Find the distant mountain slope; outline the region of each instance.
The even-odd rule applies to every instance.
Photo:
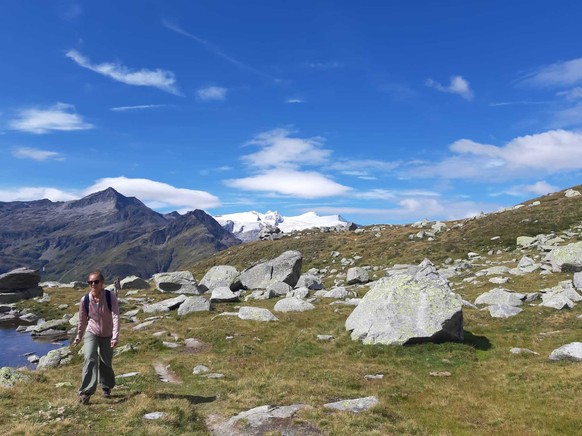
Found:
[[[208,258],[194,263],[188,268],[199,275],[215,265],[230,265],[243,269],[262,260],[274,258],[287,250],[297,250],[303,253],[303,271],[312,268],[324,268],[342,270],[342,258],[357,259],[356,265],[370,265],[419,264],[425,257],[434,262],[443,262],[447,259],[467,258],[469,252],[486,253],[490,251],[510,252],[516,249],[517,236],[535,236],[540,234],[557,235],[572,228],[582,227],[582,195],[574,195],[582,192],[582,184],[572,188],[527,201],[508,209],[468,219],[444,222],[445,228],[437,232],[432,229],[435,222],[401,225],[380,224],[362,227],[354,232],[335,232],[303,231],[300,235],[274,240],[255,241],[214,254]],[[337,257],[329,257],[332,252],[337,253]]]
[[[185,215],[173,214],[162,215],[150,209],[136,198],[128,198],[110,188],[75,201],[65,202],[52,202],[48,200],[25,202],[0,202],[0,274],[22,265],[45,271],[43,278],[62,281],[83,279],[91,269],[101,268],[110,279],[115,275],[124,276],[133,274],[146,278],[155,273],[180,268],[185,261],[199,260],[215,252],[240,243],[234,236],[220,226],[211,216],[200,210],[193,211]]]
[[[269,211],[265,214],[254,211],[228,214],[213,217],[223,226],[223,227],[245,242],[257,240],[262,229],[268,226],[277,227],[283,232],[286,233],[314,228],[333,227],[347,227],[353,224],[348,222],[338,215],[319,216],[314,212],[308,212],[298,216],[286,217],[281,215],[277,212]]]

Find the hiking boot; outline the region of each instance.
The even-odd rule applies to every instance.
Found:
[[[91,396],[85,393],[80,393],[79,396],[79,403],[83,405],[87,405],[88,404]]]
[[[103,397],[106,398],[110,398],[111,396],[111,389],[107,388],[104,388],[102,389],[103,393]]]

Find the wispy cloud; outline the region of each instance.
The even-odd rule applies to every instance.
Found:
[[[53,160],[62,161],[66,159],[62,154],[57,152],[26,147],[17,147],[12,150],[12,156],[23,159],[30,159],[38,161]]]
[[[429,78],[424,82],[425,86],[435,89],[442,92],[450,93],[459,95],[463,98],[469,101],[473,100],[474,95],[471,89],[470,90],[469,82],[465,80],[462,76],[453,76],[450,80],[450,84],[446,86]]]
[[[391,172],[401,164],[397,161],[393,162],[369,159],[360,160],[354,159],[340,159],[326,166],[326,169],[337,171],[344,175],[355,176],[367,180],[374,179]]]
[[[19,112],[16,118],[9,122],[9,127],[14,130],[37,134],[43,134],[52,131],[66,131],[85,130],[93,128],[93,125],[84,122],[82,117],[74,112],[74,106],[63,103],[58,103],[46,109],[36,108],[23,109]]]
[[[222,101],[226,99],[227,89],[222,87],[214,86],[209,86],[211,87],[202,88],[197,91],[197,96],[199,100],[206,101]]]
[[[112,79],[129,85],[154,87],[167,92],[177,95],[181,95],[176,86],[176,80],[173,72],[160,69],[150,70],[144,69],[133,71],[118,63],[110,63],[92,64],[89,59],[76,50],[69,50],[65,56],[71,59],[80,66]]]
[[[97,180],[96,183],[84,190],[83,196],[112,187],[125,196],[135,196],[152,208],[157,209],[177,208],[179,212],[182,212],[195,209],[206,209],[218,207],[221,204],[219,198],[207,192],[203,191],[181,188],[177,188],[168,184],[148,179],[138,178],[115,177],[111,178],[105,178]]]
[[[535,71],[527,75],[518,81],[519,84],[541,87],[559,87],[570,86],[582,83],[582,58],[577,58],[571,60],[538,67]]]
[[[546,105],[552,103],[549,101],[515,101],[513,102],[495,102],[489,103],[490,108],[491,107],[510,106],[523,105]]]
[[[344,67],[344,63],[337,61],[310,61],[303,64],[308,68],[314,69],[317,70],[328,70],[339,69]]]
[[[162,21],[163,26],[181,35],[193,40],[204,47],[207,50],[216,56],[222,59],[241,70],[255,74],[274,81],[279,81],[279,80],[253,67],[246,64],[223,52],[219,47],[212,43],[184,30],[178,25],[167,20]]]
[[[563,97],[568,100],[577,100],[582,99],[582,87],[577,87],[564,91],[558,92],[557,95]]]
[[[166,107],[169,105],[161,104],[150,104],[146,105],[140,105],[128,106],[114,107],[110,108],[110,110],[116,112],[135,111],[159,108]]]
[[[304,103],[307,101],[301,98],[287,98],[289,99],[285,100],[285,103],[292,104],[297,104]]]

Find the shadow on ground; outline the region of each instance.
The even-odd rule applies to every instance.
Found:
[[[486,336],[481,336],[475,335],[468,331],[464,330],[464,338],[463,343],[471,346],[476,349],[484,351],[492,349],[492,344]]]
[[[158,393],[153,396],[159,399],[184,399],[190,402],[190,404],[194,404],[209,403],[214,401],[218,398],[215,396],[211,396],[207,397],[192,395],[177,394],[169,393]]]

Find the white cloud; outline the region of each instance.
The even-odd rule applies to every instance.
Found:
[[[227,89],[222,87],[213,86],[205,88],[199,89],[197,92],[197,96],[200,100],[207,101],[222,101],[226,99]]]
[[[9,122],[9,127],[14,130],[37,134],[41,134],[53,131],[66,131],[85,130],[93,128],[93,125],[84,122],[82,117],[74,112],[74,106],[63,103],[57,103],[51,107],[44,109],[36,108],[24,109],[19,112],[16,118]]]
[[[375,175],[384,175],[391,172],[401,164],[397,161],[392,162],[370,159],[358,160],[354,159],[350,160],[345,159],[341,159],[326,166],[326,169],[338,171],[345,175],[354,176],[364,179],[376,179]]]
[[[306,67],[317,70],[324,70],[339,69],[344,67],[344,64],[342,62],[334,61],[313,61],[311,62],[306,62],[305,65]]]
[[[119,177],[113,178],[105,178],[97,180],[96,183],[84,190],[84,195],[104,190],[111,187],[125,196],[133,196],[138,198],[149,206],[156,209],[165,208],[177,208],[181,211],[197,209],[202,209],[204,210],[220,206],[220,200],[215,196],[207,192],[189,189],[177,188],[168,184],[147,179]]]
[[[52,201],[68,201],[80,198],[76,192],[68,192],[49,187],[21,187],[23,188],[7,189],[0,189],[0,201],[10,202],[11,201],[31,201],[43,199],[48,199]]]
[[[508,195],[521,197],[532,194],[539,196],[542,196],[551,193],[556,192],[560,190],[558,187],[551,185],[545,181],[539,181],[535,183],[528,185],[516,185],[500,193],[492,194],[492,196],[498,196],[504,194]]]
[[[285,102],[285,103],[292,104],[296,104],[305,103],[305,100],[301,98],[288,98]]]
[[[533,86],[548,87],[571,86],[582,82],[582,58],[577,58],[568,61],[560,62],[540,67],[537,70],[523,78],[519,83]]]
[[[369,221],[376,218],[378,223],[408,223],[425,218],[429,220],[454,220],[467,218],[478,215],[482,212],[491,212],[501,209],[499,204],[439,198],[429,197],[418,197],[412,196],[393,203],[395,207],[379,208],[351,207],[336,206],[311,208],[316,212],[322,214],[338,214],[345,217],[349,216],[351,220],[357,223],[361,220]]]
[[[246,144],[259,146],[261,150],[255,153],[249,154],[242,157],[243,161],[254,167],[262,168],[281,167],[292,168],[301,164],[306,165],[315,165],[324,163],[331,154],[331,150],[321,148],[324,141],[322,137],[302,138],[289,137],[293,133],[285,129],[275,129],[257,135],[250,141]]]
[[[456,154],[437,163],[422,163],[413,166],[405,173],[412,177],[440,177],[448,179],[504,180],[531,175],[533,170],[538,174],[552,174],[567,170],[582,169],[582,133],[563,130],[553,130],[537,134],[518,137],[508,142],[505,146],[499,147],[493,145],[481,144],[465,139],[453,143],[449,148]]]
[[[437,82],[430,78],[425,81],[425,85],[440,91],[459,95],[463,98],[469,101],[473,100],[473,93],[469,86],[469,82],[465,80],[462,76],[451,76],[450,83],[447,87]]]
[[[112,111],[117,112],[121,112],[139,110],[151,109],[165,107],[168,105],[162,104],[149,104],[147,105],[123,106],[119,107],[113,107],[109,109]]]
[[[245,190],[266,192],[295,197],[312,199],[331,196],[344,195],[352,189],[348,187],[340,184],[318,173],[292,170],[274,169],[257,175],[244,178],[227,180],[225,182],[228,186]]]
[[[554,113],[550,122],[552,127],[560,128],[578,126],[582,125],[582,103],[578,104],[568,108],[559,110]]]
[[[54,160],[61,161],[65,159],[63,155],[57,152],[37,149],[28,147],[19,147],[13,149],[12,154],[15,157],[23,159],[31,159],[39,161],[50,160],[48,159]]]
[[[76,50],[69,50],[65,55],[80,66],[115,80],[129,85],[154,87],[159,89],[177,95],[181,95],[176,86],[175,76],[173,72],[160,69],[150,70],[144,69],[133,71],[122,65],[117,63],[105,63],[93,65],[90,60]]]

